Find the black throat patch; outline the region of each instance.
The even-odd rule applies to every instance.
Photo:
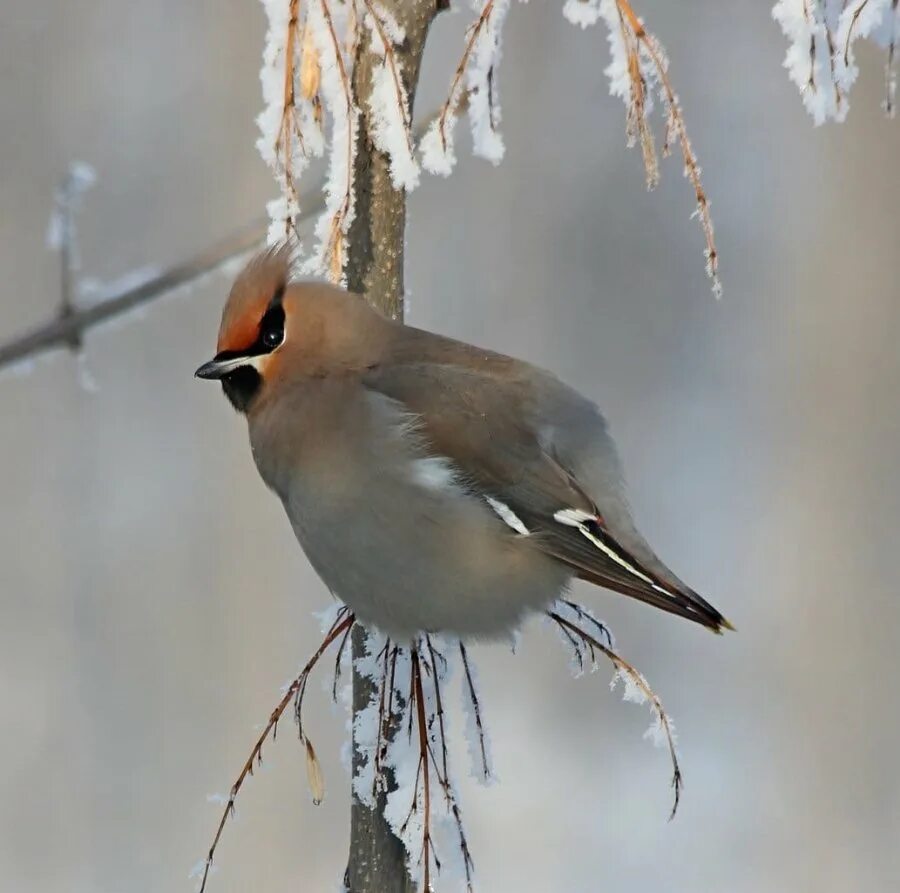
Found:
[[[257,394],[262,384],[262,378],[255,368],[249,365],[239,367],[222,378],[222,387],[224,393],[232,405],[238,412],[246,413],[250,405]]]

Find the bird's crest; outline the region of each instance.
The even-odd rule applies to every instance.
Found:
[[[295,246],[293,242],[282,242],[257,254],[251,259],[235,281],[224,309],[218,337],[217,351],[244,351],[257,340],[260,321],[273,300],[282,293],[292,277]]]

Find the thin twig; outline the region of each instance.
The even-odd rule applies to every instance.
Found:
[[[621,37],[627,55],[631,97],[626,117],[626,138],[630,147],[639,138],[644,162],[647,190],[653,190],[659,183],[659,171],[655,145],[648,118],[648,111],[646,95],[647,86],[640,67],[639,47],[637,37],[626,23],[621,7],[617,7]]]
[[[441,750],[441,761],[436,758],[430,745],[429,747],[438,781],[444,793],[447,808],[452,816],[457,830],[466,878],[466,893],[474,893],[473,881],[474,863],[468,845],[460,808],[451,784],[442,699],[440,684],[440,673],[437,667],[438,659],[446,666],[446,657],[434,648],[430,635],[426,634],[425,638],[431,659],[433,684]]]
[[[355,622],[355,616],[345,609],[338,617],[316,651],[293,682],[289,685],[285,693],[271,714],[267,724],[251,751],[249,756],[232,787],[205,862],[199,892],[204,893],[214,855],[228,817],[234,813],[234,802],[247,776],[253,774],[254,765],[261,764],[263,746],[271,733],[274,739],[278,722],[292,699],[304,686],[309,674],[330,645]]]
[[[847,32],[844,49],[844,65],[848,67],[850,63],[849,59],[850,49],[853,37],[853,32],[857,25],[860,16],[868,4],[870,0],[862,0],[861,4],[855,9]]]
[[[343,245],[346,222],[351,209],[353,197],[353,190],[355,137],[354,132],[356,112],[353,102],[353,93],[330,9],[327,0],[318,0],[328,31],[333,48],[335,61],[338,70],[346,105],[347,127],[347,156],[346,163],[347,171],[346,190],[340,206],[333,216],[326,253],[326,258],[332,280],[338,282],[341,278],[344,266]]]
[[[299,203],[292,169],[293,149],[293,135],[297,137],[302,151],[306,155],[305,142],[296,118],[295,81],[296,36],[299,20],[299,0],[289,0],[289,14],[284,54],[284,95],[282,117],[275,146],[276,157],[283,150],[282,164],[284,177],[284,187],[296,207]],[[290,236],[291,230],[296,234],[296,222],[288,215],[285,220],[285,237]]]
[[[385,29],[376,10],[372,0],[363,0],[366,7],[372,19],[385,51],[385,59],[391,74],[407,142],[411,155],[413,150],[412,125],[404,85],[403,85],[392,42]]]
[[[477,38],[489,18],[494,6],[494,0],[487,0],[477,20],[470,26],[467,40],[463,54],[453,76],[447,98],[441,109],[437,119],[438,123],[438,129],[444,151],[447,149],[446,128],[447,118],[455,114],[460,100],[459,85],[468,67],[469,60]]]
[[[383,782],[383,766],[384,752],[388,738],[388,727],[391,717],[390,713],[386,711],[386,692],[389,679],[393,685],[393,672],[389,673],[390,645],[390,639],[386,638],[383,650],[384,664],[379,689],[379,704],[378,727],[374,757],[373,785],[372,794],[374,799]]]
[[[885,92],[884,109],[887,117],[893,118],[895,113],[896,76],[895,65],[895,54],[897,42],[898,0],[893,0],[890,14],[892,18],[891,31],[885,68]]]
[[[711,281],[714,294],[718,297],[722,293],[718,272],[718,253],[715,242],[713,225],[707,196],[701,182],[700,167],[688,136],[680,103],[669,78],[658,43],[654,37],[647,32],[628,0],[616,0],[619,11],[625,16],[637,41],[642,44],[657,73],[668,108],[667,132],[673,133],[678,137],[685,168],[685,173],[695,191],[696,211],[706,243],[706,272]]]
[[[435,695],[435,703],[442,749],[442,763],[444,778],[448,780],[448,752],[446,744],[444,714],[436,656],[439,652],[434,649],[431,636],[426,634],[425,639],[430,656],[433,672],[433,683]],[[449,791],[447,790],[447,797],[449,806]]]
[[[586,621],[596,629],[600,635],[606,639],[609,648],[615,648],[611,631],[604,623],[596,618],[587,610],[577,603],[568,599],[561,599],[562,603],[568,606],[576,615],[580,621]]]
[[[332,689],[332,701],[337,704],[338,694],[337,690],[340,682],[343,657],[347,642],[350,636],[351,629],[348,628],[341,640],[336,656],[335,663],[335,668]]]
[[[490,764],[487,755],[487,748],[479,701],[472,674],[470,669],[467,652],[464,643],[459,641],[459,650],[463,664],[467,687],[473,710],[480,748],[482,767],[482,777],[486,781],[491,778]]]
[[[0,345],[0,370],[48,351],[80,341],[86,331],[163,297],[176,289],[187,286],[237,259],[254,251],[265,243],[270,221],[266,218],[255,220],[186,260],[148,278],[143,282],[120,289],[87,307],[58,312],[54,318],[26,333]],[[302,200],[302,207],[296,218],[296,224],[312,219],[326,208],[322,183]],[[416,129],[417,138],[424,130],[424,126]]]
[[[595,649],[605,655],[613,664],[618,672],[629,679],[649,702],[654,713],[665,736],[673,769],[672,784],[674,792],[674,800],[670,816],[670,821],[675,815],[679,805],[683,779],[678,760],[671,723],[658,697],[637,669],[610,648],[604,645],[587,631],[551,610],[547,612],[549,617],[563,629],[567,630],[582,639],[591,651]]]
[[[49,322],[0,346],[0,369],[54,348],[65,345],[95,326],[149,303],[218,269],[234,259],[251,252],[264,242],[268,225],[267,220],[258,220],[236,232],[189,259],[137,285],[133,285],[111,294],[91,306],[75,310],[67,315],[61,314]],[[303,217],[310,217],[321,209],[324,201],[319,200],[310,203],[303,213]]]
[[[430,866],[432,845],[430,827],[431,810],[430,799],[430,766],[426,719],[421,669],[417,644],[411,650],[412,672],[415,694],[417,722],[419,734],[420,754],[419,760],[422,771],[423,789],[423,826],[422,849],[423,871],[422,891],[430,891]],[[436,865],[439,871],[439,864],[435,856]]]

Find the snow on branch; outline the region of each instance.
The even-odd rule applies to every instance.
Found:
[[[474,865],[448,749],[451,732],[445,706],[454,668],[458,666],[473,777],[485,784],[493,780],[492,762],[475,667],[464,643],[449,636],[422,634],[403,644],[370,629],[365,653],[355,659],[355,673],[371,681],[369,702],[352,716],[354,744],[360,761],[351,781],[354,796],[374,809],[381,794],[386,795],[385,820],[404,847],[408,874],[423,891],[437,889],[474,891]],[[344,605],[322,614],[323,641],[298,676],[285,688],[227,796],[207,798],[224,807],[208,854],[194,869],[204,892],[218,845],[242,785],[262,760],[263,745],[276,734],[278,722],[291,702],[305,754],[309,784],[315,804],[325,795],[321,767],[302,722],[302,706],[310,675],[331,645],[338,643],[332,696],[338,701],[338,681],[343,663],[350,660],[346,645],[356,618]],[[573,654],[577,673],[597,669],[597,655],[604,655],[615,667],[610,688],[623,684],[625,700],[649,706],[655,720],[646,735],[669,750],[673,767],[674,817],[682,787],[673,723],[643,676],[615,651],[609,629],[581,605],[565,599],[555,602],[546,613]],[[352,699],[345,691],[344,701],[348,708]]]
[[[373,80],[375,90],[362,104],[373,116],[373,137],[379,149],[390,156],[393,185],[398,189],[413,190],[419,179],[407,88],[394,49],[403,39],[401,27],[378,0],[262,0],[269,20],[261,77],[265,106],[259,117],[259,151],[275,173],[280,195],[268,204],[270,244],[296,234],[300,221],[317,214],[319,244],[307,262],[308,271],[342,280],[354,200],[353,167],[361,103],[352,91],[352,71],[363,43],[359,34],[364,27],[370,35],[364,49],[383,58]],[[849,92],[858,76],[854,45],[865,38],[886,49],[884,109],[891,118],[896,114],[897,44],[900,33],[900,0],[776,0],[772,13],[790,42],[784,63],[816,123],[846,118]],[[640,144],[648,187],[658,182],[657,150],[649,120],[656,91],[667,114],[662,154],[667,156],[677,141],[696,200],[695,212],[705,236],[707,271],[718,294],[718,256],[708,202],[679,101],[669,79],[667,58],[658,41],[648,33],[628,0],[564,0],[563,14],[581,28],[605,22],[612,59],[606,70],[612,92],[626,104],[626,138],[631,145]],[[418,144],[423,168],[433,173],[449,174],[455,163],[453,132],[458,116],[469,109],[476,152],[498,162],[503,153],[496,88],[502,28],[509,0],[474,0],[478,15],[470,27],[447,97]],[[64,267],[61,309],[56,318],[0,346],[0,368],[20,363],[50,348],[67,345],[77,349],[83,332],[162,296],[254,248],[257,228],[255,224],[183,264],[154,276],[126,276],[121,287],[107,288],[88,308],[75,305],[84,283],[68,282],[77,271],[76,257]],[[311,159],[328,152],[327,207],[323,210],[322,188],[311,189],[302,209],[298,184]],[[66,252],[58,211],[51,229],[51,244]],[[331,120],[330,137],[325,132],[326,110]]]
[[[318,101],[318,65],[315,48],[308,39],[307,30],[299,18],[299,0],[263,0],[269,23],[263,55],[263,64],[260,74],[265,105],[257,120],[261,134],[256,144],[264,160],[272,169],[279,187],[280,197],[269,204],[268,209],[271,221],[268,241],[272,242],[295,236],[300,206],[297,184],[311,157],[321,155],[325,147],[321,126],[321,107]],[[296,70],[303,46],[304,69],[299,96],[296,88]]]
[[[354,164],[358,131],[359,110],[352,90],[347,48],[340,36],[353,31],[347,26],[357,18],[349,14],[349,4],[336,4],[334,10],[328,0],[311,0],[308,6],[307,27],[311,32],[313,45],[318,54],[321,72],[320,91],[324,107],[331,120],[330,151],[325,190],[326,209],[316,225],[318,245],[306,266],[307,272],[317,275],[328,275],[334,282],[342,282],[346,253],[346,236],[353,219],[355,201],[354,180]]]
[[[372,115],[372,135],[376,147],[390,158],[391,179],[395,189],[411,191],[419,184],[420,169],[415,156],[409,100],[403,80],[402,65],[393,49],[405,40],[405,32],[385,7],[373,0],[363,0],[366,10],[365,23],[371,34],[371,51],[382,60],[374,69],[372,91],[367,101]]]
[[[467,30],[463,53],[452,78],[447,97],[420,144],[424,167],[432,173],[448,176],[455,166],[454,131],[459,114],[467,108],[472,132],[474,153],[497,164],[502,160],[505,149],[499,130],[500,110],[496,84],[496,72],[500,61],[502,28],[509,6],[509,0],[475,0],[474,7],[478,15]]]
[[[817,126],[829,120],[844,122],[849,110],[848,94],[860,73],[855,60],[854,45],[858,39],[869,39],[886,50],[884,108],[889,117],[894,117],[896,106],[896,49],[900,25],[900,0],[777,0],[771,13],[779,24],[789,44],[784,63],[791,79],[799,89],[805,106]]]
[[[648,189],[659,183],[657,153],[649,116],[653,106],[653,93],[657,90],[666,113],[666,134],[661,154],[668,155],[676,141],[683,157],[684,171],[694,191],[696,203],[695,215],[699,220],[705,240],[706,270],[717,298],[722,293],[718,270],[718,257],[708,199],[701,183],[700,168],[686,129],[682,108],[668,76],[668,60],[660,44],[646,29],[627,0],[566,0],[562,12],[571,23],[586,28],[602,20],[607,29],[612,61],[606,70],[612,94],[620,97],[626,105],[626,136],[628,145],[641,144]],[[447,97],[421,142],[423,166],[432,173],[448,176],[456,164],[454,129],[461,111],[468,109],[475,153],[498,164],[505,151],[499,130],[500,110],[496,90],[497,70],[501,53],[501,31],[509,5],[508,0],[475,0],[476,18],[468,28],[462,55],[453,75]]]
[[[667,158],[676,142],[682,157],[685,175],[694,191],[696,206],[693,216],[699,221],[705,242],[706,273],[711,282],[714,295],[720,297],[722,289],[718,271],[719,263],[709,202],[701,181],[701,170],[687,131],[682,107],[668,74],[668,59],[659,41],[648,32],[628,0],[600,0],[587,3],[595,8],[589,16],[574,17],[572,6],[580,0],[569,0],[564,9],[570,19],[583,26],[599,19],[603,20],[607,28],[611,57],[606,73],[609,78],[611,93],[622,99],[626,106],[626,136],[629,146],[640,142],[644,163],[647,187],[651,190],[658,184],[659,174],[655,144],[649,118],[653,105],[653,91],[657,91],[666,116],[662,155]]]
[[[318,244],[304,264],[305,272],[342,282],[355,201],[354,162],[362,109],[370,116],[369,129],[375,147],[389,158],[392,186],[399,191],[412,191],[420,181],[420,164],[416,156],[408,90],[396,49],[406,36],[393,14],[379,0],[308,0],[263,0],[270,20],[262,72],[265,107],[260,117],[260,151],[275,173],[281,195],[268,206],[272,220],[270,243],[291,234],[299,208],[297,182],[312,155],[327,153],[326,209],[316,224]],[[715,295],[721,294],[718,259],[708,201],[700,179],[700,168],[688,136],[681,105],[668,76],[668,61],[660,44],[645,28],[628,0],[566,0],[562,10],[568,20],[583,28],[603,21],[607,29],[612,59],[607,69],[611,92],[625,101],[627,143],[641,145],[648,188],[653,188],[659,180],[656,145],[649,118],[656,91],[665,112],[664,157],[677,144],[696,199],[696,211],[705,239],[706,268]],[[506,152],[500,129],[501,113],[497,85],[504,25],[511,0],[472,0],[475,17],[466,31],[462,54],[451,79],[447,97],[417,146],[422,165],[428,172],[448,176],[456,164],[454,129],[462,112],[468,112],[474,153],[498,165]],[[355,96],[353,72],[363,52],[376,57],[369,96]],[[330,133],[323,132],[323,109],[330,122]]]

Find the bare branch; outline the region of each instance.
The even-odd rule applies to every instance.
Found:
[[[470,666],[467,652],[464,643],[459,641],[459,650],[464,669],[465,683],[473,712],[475,724],[480,750],[482,774],[482,780],[486,782],[490,780],[492,776],[479,699]]]
[[[85,331],[155,300],[218,269],[232,260],[252,251],[264,242],[268,223],[260,218],[187,260],[151,277],[137,285],[132,285],[109,295],[88,307],[59,313],[54,319],[0,346],[0,369],[54,348],[68,345],[82,336]],[[304,217],[310,217],[322,209],[321,200],[312,200],[304,211]]]

